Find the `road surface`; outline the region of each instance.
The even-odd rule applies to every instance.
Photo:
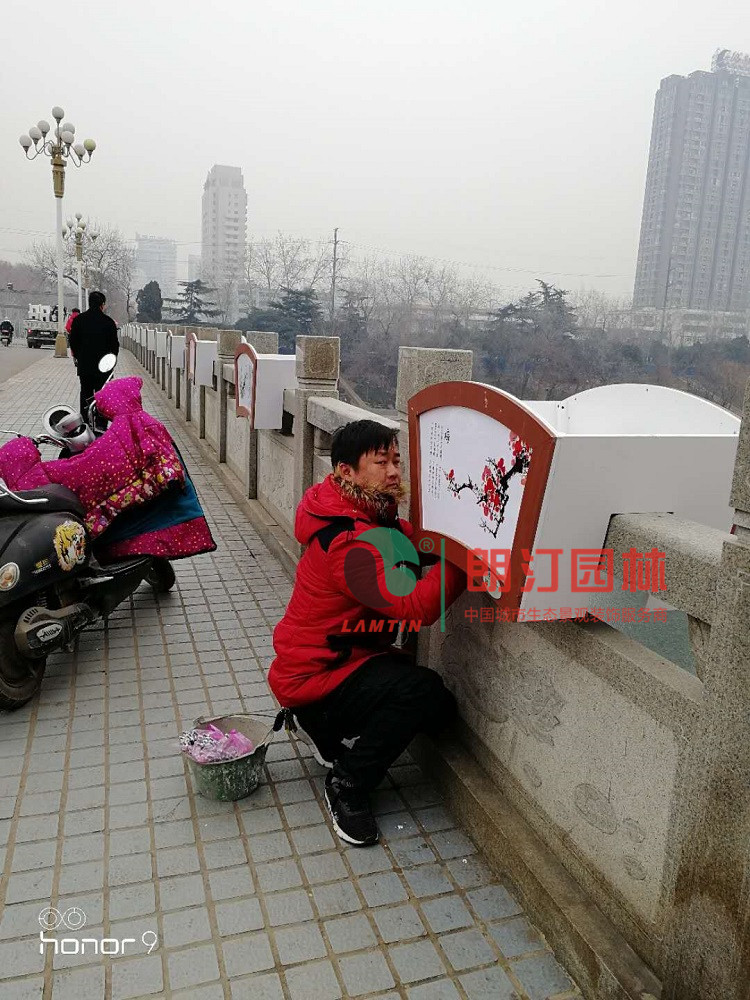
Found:
[[[18,333],[10,347],[0,346],[0,383],[23,370],[30,365],[43,358],[48,358],[53,352],[53,348],[30,349],[26,346],[25,339],[17,341]]]

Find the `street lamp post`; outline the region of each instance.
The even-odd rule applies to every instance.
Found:
[[[58,105],[51,110],[56,123],[52,138],[48,140],[47,136],[50,132],[50,124],[42,119],[18,140],[28,159],[32,160],[43,154],[49,157],[52,165],[53,189],[56,202],[57,299],[58,327],[55,356],[67,356],[67,341],[64,333],[62,200],[64,195],[65,171],[66,164],[70,162],[77,167],[90,160],[97,144],[90,138],[81,143],[75,143],[75,128],[70,122],[63,122],[64,110]]]
[[[70,217],[62,230],[63,239],[74,238],[77,271],[78,291],[78,308],[81,312],[84,307],[84,297],[83,293],[84,283],[82,276],[83,267],[83,258],[84,238],[92,243],[98,238],[99,232],[87,230],[87,223],[82,217],[82,213],[76,213],[74,222]],[[85,308],[88,308],[88,288],[86,284]]]

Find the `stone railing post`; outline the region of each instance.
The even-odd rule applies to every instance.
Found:
[[[401,346],[399,350],[396,398],[396,406],[400,427],[399,441],[403,474],[405,481],[410,477],[410,467],[408,421],[408,404],[411,397],[427,386],[446,381],[459,381],[472,380],[473,352],[469,350],[458,350],[423,348]],[[408,504],[404,514],[408,511]]]
[[[304,493],[313,483],[314,429],[307,419],[307,403],[310,397],[316,396],[339,397],[338,382],[340,363],[340,339],[336,337],[314,336],[298,336],[296,340],[296,371],[298,386],[295,392],[294,433],[294,497],[295,509]]]
[[[260,354],[278,354],[279,333],[270,331],[246,331],[244,334],[246,341],[255,348],[256,352]]]
[[[686,793],[676,805],[682,849],[676,875],[672,916],[665,942],[664,997],[682,1000],[739,1000],[746,997],[750,974],[750,948],[746,932],[750,921],[750,895],[746,889],[750,870],[750,620],[750,381],[746,391],[730,500],[735,509],[735,538],[724,544],[716,591],[716,613],[706,645],[704,672],[704,697],[699,720],[691,742],[691,758]]]
[[[241,341],[242,332],[234,330],[219,330],[217,336],[217,357],[216,364],[217,386],[219,395],[218,434],[218,442],[219,462],[226,463],[227,424],[229,417],[229,406],[234,404],[229,397],[229,384],[225,380],[223,374],[223,366],[233,362],[235,352]],[[230,418],[235,419],[233,410]]]
[[[190,382],[188,364],[188,350],[187,333],[194,332],[194,328],[190,327],[186,327],[185,355],[183,365],[182,380],[183,384],[182,388],[184,397],[183,410],[186,422],[192,422],[192,388]]]
[[[175,401],[175,405],[178,410],[182,408],[182,385],[184,365],[184,360],[187,348],[185,343],[185,350],[183,357],[182,367],[175,367],[173,377]],[[182,326],[177,328],[177,333],[187,338],[188,327]]]
[[[248,447],[247,466],[248,470],[247,491],[249,499],[257,499],[258,493],[258,432],[248,427]],[[254,347],[258,353],[267,354],[278,354],[278,344],[279,336],[277,332],[267,331],[247,331],[244,335],[247,342]]]
[[[168,339],[168,356],[166,360],[166,365],[165,369],[166,375],[166,383],[165,387],[167,395],[167,398],[171,400],[173,397],[173,369],[171,365],[171,345]],[[177,325],[173,325],[169,328],[173,336],[179,336],[180,329]]]

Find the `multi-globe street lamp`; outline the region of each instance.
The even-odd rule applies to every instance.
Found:
[[[88,308],[88,283],[83,280],[82,272],[84,253],[84,241],[90,246],[98,237],[99,233],[87,228],[87,223],[83,218],[81,213],[75,213],[75,221],[69,217],[62,229],[62,236],[65,241],[70,237],[74,240],[77,271],[78,293],[78,307],[80,312],[84,307],[84,294],[83,289],[85,284],[85,307]]]
[[[64,194],[66,164],[71,163],[77,167],[90,160],[97,144],[90,138],[81,143],[75,141],[75,126],[69,122],[63,122],[64,110],[56,105],[51,111],[56,123],[51,139],[46,139],[51,130],[48,122],[41,120],[18,139],[28,159],[32,160],[41,155],[49,156],[52,165],[53,187],[56,204],[57,297],[58,303],[58,335],[56,343],[56,356],[66,356],[66,341],[64,332],[62,202]]]

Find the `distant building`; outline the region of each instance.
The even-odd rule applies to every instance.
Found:
[[[203,281],[217,290],[217,301],[225,312],[227,321],[233,322],[237,319],[239,308],[239,288],[244,279],[244,271],[247,223],[247,199],[241,168],[214,164],[205,181],[202,202],[202,226],[201,269]]]
[[[33,304],[45,305],[51,308],[57,305],[57,295],[56,288],[41,282],[33,287],[26,289],[16,289],[12,284],[0,287],[0,321],[8,320],[13,324],[15,331],[15,336],[20,339],[25,336],[25,332],[28,326],[28,316],[29,306]],[[73,307],[78,306],[77,290],[64,289],[64,308],[67,315]]]
[[[187,261],[187,280],[192,282],[201,278],[201,254],[189,254]]]
[[[715,54],[710,72],[696,71],[686,77],[673,75],[663,79],[656,95],[633,302],[634,311],[656,308],[663,316],[665,329],[694,327],[690,335],[719,328],[727,331],[745,325],[750,302],[750,57],[722,49]],[[680,322],[669,322],[666,315],[680,310]],[[722,319],[705,319],[712,314],[721,314]],[[654,326],[661,330],[662,315]]]
[[[746,336],[750,333],[750,320],[747,312],[734,311],[700,310],[673,308],[665,310],[651,307],[644,307],[629,313],[629,324],[637,335],[637,339],[648,340],[665,340],[677,346],[688,346],[709,340],[720,340]]]
[[[177,257],[177,246],[174,240],[136,234],[136,260],[135,267],[136,287],[141,288],[151,281],[158,281],[163,298],[175,297],[177,289],[176,279]]]

